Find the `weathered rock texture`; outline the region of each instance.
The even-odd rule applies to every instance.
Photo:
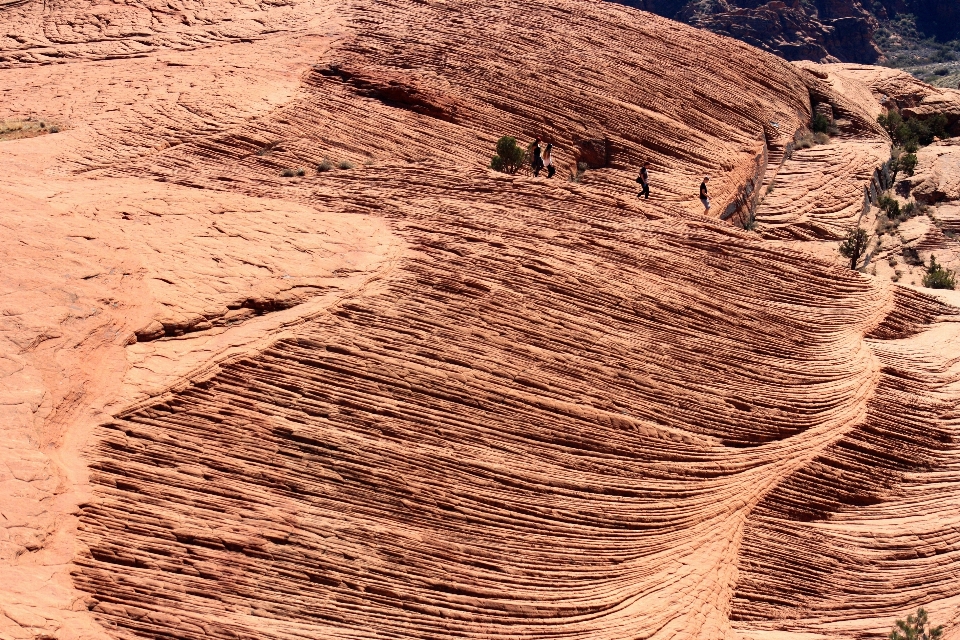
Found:
[[[817,0],[810,2],[775,0],[613,0],[619,3],[645,10],[743,41],[792,61],[808,60],[822,62],[873,63],[882,59],[884,53],[873,39],[881,21],[901,17],[915,22],[922,38],[936,38],[943,43],[960,36],[960,6],[948,0],[880,0],[876,2],[862,2],[858,0]]]
[[[721,0],[717,2],[705,2],[698,0],[616,0],[627,5],[651,11],[705,29],[743,41],[792,61],[804,60],[873,63],[883,54],[872,39],[879,25],[876,16],[858,0],[820,0],[816,2],[739,0]]]
[[[69,123],[64,132],[0,144],[4,269],[0,283],[1,428],[0,635],[12,638],[574,637],[579,638],[880,637],[896,618],[921,604],[953,628],[960,594],[955,572],[957,333],[956,307],[840,267],[784,240],[834,237],[857,212],[888,142],[874,120],[878,104],[865,84],[792,65],[748,46],[619,6],[562,0],[542,6],[504,1],[319,1],[175,6],[8,3],[0,13],[5,34],[2,105],[7,117],[43,117]],[[500,135],[553,142],[560,172],[553,181],[492,173],[486,167]],[[790,156],[792,139],[810,120],[811,96],[831,104],[841,133],[831,145]],[[566,180],[586,140],[604,140],[603,159],[578,183]],[[652,199],[635,199],[635,171],[643,160],[651,162]],[[704,217],[696,187],[709,173],[714,209]],[[756,213],[761,235],[741,232],[732,223]],[[303,167],[305,177],[281,178],[281,171]]]

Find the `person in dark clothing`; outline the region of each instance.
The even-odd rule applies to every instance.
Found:
[[[644,162],[640,171],[637,181],[641,186],[641,191],[637,196],[645,199],[649,199],[649,177],[648,170],[649,164],[648,162]]]
[[[704,214],[709,213],[711,206],[707,186],[707,181],[709,180],[709,176],[705,176],[702,181],[700,187],[700,199],[703,204],[705,208]]]
[[[539,177],[539,172],[543,169],[544,165],[541,153],[540,141],[538,137],[535,141],[532,152],[531,164],[534,176]]]
[[[544,165],[547,170],[547,177],[548,179],[553,177],[555,173],[555,168],[552,157],[552,143],[548,143],[545,149],[543,156],[543,161]]]

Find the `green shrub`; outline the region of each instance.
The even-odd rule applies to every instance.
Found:
[[[900,207],[898,201],[888,195],[884,194],[879,197],[877,201],[877,206],[886,213],[887,217],[891,219],[897,218],[900,213]]]
[[[901,209],[898,219],[901,222],[926,213],[928,208],[927,206],[912,200],[906,203]]]
[[[517,144],[516,138],[509,136],[503,136],[498,141],[496,147],[496,155],[492,157],[490,168],[496,171],[508,174],[514,174],[522,167],[526,164],[527,152]]]
[[[898,174],[902,171],[909,176],[914,175],[918,160],[916,155],[917,145],[908,143],[905,150],[898,147],[894,147],[891,151],[891,158],[889,168],[892,174],[893,180],[896,180]]]
[[[896,620],[896,628],[889,634],[889,640],[938,640],[942,637],[943,631],[943,625],[933,628],[930,627],[927,614],[923,608],[919,608],[915,615],[909,615],[906,621],[900,620]]]
[[[898,141],[896,135],[899,128],[903,124],[903,120],[898,111],[891,111],[886,114],[881,114],[878,118],[878,122],[882,128],[884,128],[894,141]]]
[[[827,134],[830,127],[830,121],[824,114],[816,113],[813,117],[811,125],[811,128],[814,133],[820,133]]]
[[[945,114],[941,113],[938,113],[926,121],[926,123],[929,128],[931,135],[936,137],[942,140],[949,137],[947,130],[948,120]]]
[[[922,282],[925,287],[936,289],[947,289],[951,290],[955,289],[955,275],[953,271],[946,269],[935,261],[935,256],[931,255],[930,262]]]
[[[865,230],[859,227],[855,227],[850,229],[841,243],[839,250],[840,254],[850,260],[850,269],[856,269],[861,257],[865,254],[869,240],[869,236]]]
[[[905,120],[897,111],[891,111],[887,114],[883,114],[878,117],[878,122],[888,133],[896,144],[905,147],[908,153],[915,153],[918,146],[925,146],[931,144],[935,138],[943,139],[948,137],[947,128],[948,120],[944,114],[939,113],[925,120],[909,117]]]
[[[327,158],[324,158],[317,166],[317,172],[320,173],[326,172],[332,170],[334,166],[333,162]]]
[[[907,153],[899,158],[899,168],[909,176],[913,176],[918,162],[917,155],[914,153]]]

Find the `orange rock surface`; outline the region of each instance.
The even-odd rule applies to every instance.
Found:
[[[0,106],[4,120],[56,122],[60,132],[0,142],[0,253],[0,638],[726,638],[882,638],[896,619],[923,605],[958,638],[956,405],[960,379],[957,294],[925,292],[844,268],[834,241],[862,216],[864,196],[889,152],[875,81],[834,65],[793,65],[739,43],[617,5],[570,0],[534,5],[499,1],[423,0],[94,4],[68,0],[54,5],[15,1],[0,6]],[[558,176],[503,175],[486,168],[500,135],[553,142]],[[840,131],[829,144],[789,153],[794,136],[810,122],[811,99],[831,101]],[[570,181],[583,140],[604,140],[610,164]],[[918,167],[955,190],[954,177],[931,150]],[[638,201],[634,179],[640,162],[651,162],[651,199]],[[712,211],[704,216],[697,186],[709,174]],[[756,233],[737,227],[755,213]]]

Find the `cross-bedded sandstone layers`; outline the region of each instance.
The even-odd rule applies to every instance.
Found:
[[[47,513],[62,552],[28,548],[4,565],[50,589],[58,564],[75,543],[74,592],[25,600],[4,609],[3,630],[15,636],[105,634],[114,637],[731,637],[784,631],[769,623],[749,560],[763,534],[756,509],[779,500],[778,487],[859,435],[867,412],[891,412],[876,399],[887,378],[874,351],[946,313],[916,299],[899,305],[890,288],[702,217],[695,186],[709,172],[716,216],[752,196],[744,189],[775,170],[786,144],[809,117],[811,94],[828,95],[851,118],[842,143],[868,146],[870,130],[862,95],[739,44],[610,5],[359,1],[252,7],[265,30],[209,49],[193,48],[190,28],[177,40],[150,39],[136,64],[102,59],[102,46],[129,53],[147,36],[118,33],[110,43],[75,43],[64,66],[36,68],[40,54],[7,51],[8,105],[27,114],[41,92],[48,114],[71,117],[67,132],[21,143],[4,162],[39,204],[25,214],[101,229],[82,245],[116,247],[118,229],[143,233],[128,259],[141,269],[116,298],[143,304],[111,316],[109,349],[96,350],[86,325],[69,324],[69,342],[44,341],[66,371],[90,372],[72,343],[90,344],[111,375],[95,404],[89,386],[74,385],[74,407],[114,410],[118,402],[139,403],[98,427],[87,443],[93,485],[80,498],[18,468],[19,498]],[[588,173],[582,184],[489,174],[493,143],[502,133],[553,140],[563,172],[582,138],[606,140],[611,166]],[[879,603],[870,623],[877,629],[929,595],[918,591]],[[634,200],[635,167],[642,158],[653,161],[653,200]],[[72,24],[71,7],[53,4],[45,12],[2,14]],[[150,320],[171,335],[124,346]],[[85,303],[109,283],[107,274],[83,280]],[[323,158],[356,163],[352,170],[311,171]],[[80,538],[73,538],[70,501],[83,503]],[[834,168],[844,198],[862,185]],[[869,173],[869,152],[839,165]],[[294,287],[323,295],[289,301],[280,294]],[[190,323],[164,317],[147,303],[171,307]],[[789,595],[798,582],[786,572],[774,588]],[[282,179],[282,168],[307,168],[304,178]],[[60,460],[76,451],[47,441]],[[232,9],[210,6],[210,24]],[[74,467],[61,486],[84,482]]]
[[[203,122],[186,113],[187,127],[177,126],[178,103],[166,97],[186,89],[177,79],[196,53],[163,54],[135,84],[146,99],[120,121],[101,114],[91,124],[79,124],[72,136],[96,143],[66,149],[61,160],[71,169],[93,175],[154,176],[183,185],[261,193],[286,168],[312,169],[324,159],[352,161],[358,168],[437,159],[462,172],[487,167],[497,137],[508,132],[527,140],[538,135],[554,143],[562,175],[572,164],[577,141],[592,138],[607,139],[612,165],[626,172],[597,174],[595,182],[609,182],[619,192],[632,187],[635,167],[642,158],[651,161],[657,176],[657,196],[698,211],[697,186],[703,174],[714,175],[713,188],[718,205],[728,202],[747,178],[743,173],[767,144],[785,143],[809,116],[810,107],[802,78],[791,65],[747,47],[656,18],[634,23],[635,12],[617,6],[582,4],[541,7],[534,17],[515,11],[513,4],[346,3],[337,19],[348,26],[335,50],[318,49],[311,68],[301,67],[302,85],[291,101],[262,118],[248,109],[230,109],[248,121],[218,117],[222,97],[217,93],[208,103],[189,91],[189,111],[204,114]],[[52,95],[47,107],[53,114],[68,107]],[[150,90],[148,76],[162,77],[163,92]],[[723,46],[724,66],[706,51]],[[107,88],[105,96],[89,95],[94,106],[112,98]],[[497,56],[489,56],[489,43],[496,43]],[[245,45],[233,45],[227,51],[242,51]],[[58,82],[78,83],[66,76]]]
[[[346,302],[329,316],[252,358],[236,363],[208,382],[126,415],[103,430],[96,466],[101,498],[85,509],[83,537],[91,547],[75,578],[94,598],[93,609],[120,633],[284,637],[307,625],[330,637],[381,634],[420,638],[556,635],[575,637],[721,637],[726,631],[725,604],[745,512],[783,475],[852,425],[872,391],[875,370],[859,336],[883,317],[885,297],[870,284],[838,269],[811,270],[803,282],[777,285],[782,304],[766,304],[778,272],[807,267],[804,255],[772,253],[743,236],[707,224],[607,218],[595,197],[544,207],[548,194],[519,183],[509,210],[461,198],[484,185],[448,183],[435,197],[413,177],[380,177],[397,192],[385,208],[412,249],[379,291]]]
[[[870,344],[882,367],[875,397],[868,403],[864,423],[830,446],[800,471],[788,477],[751,512],[744,537],[739,580],[732,613],[734,625],[745,631],[820,632],[829,637],[880,637],[889,629],[889,619],[918,600],[923,602],[937,619],[951,627],[956,621],[957,578],[953,565],[960,549],[953,497],[957,490],[958,418],[955,394],[960,378],[955,309],[903,289],[898,291],[895,311],[874,332]]]

